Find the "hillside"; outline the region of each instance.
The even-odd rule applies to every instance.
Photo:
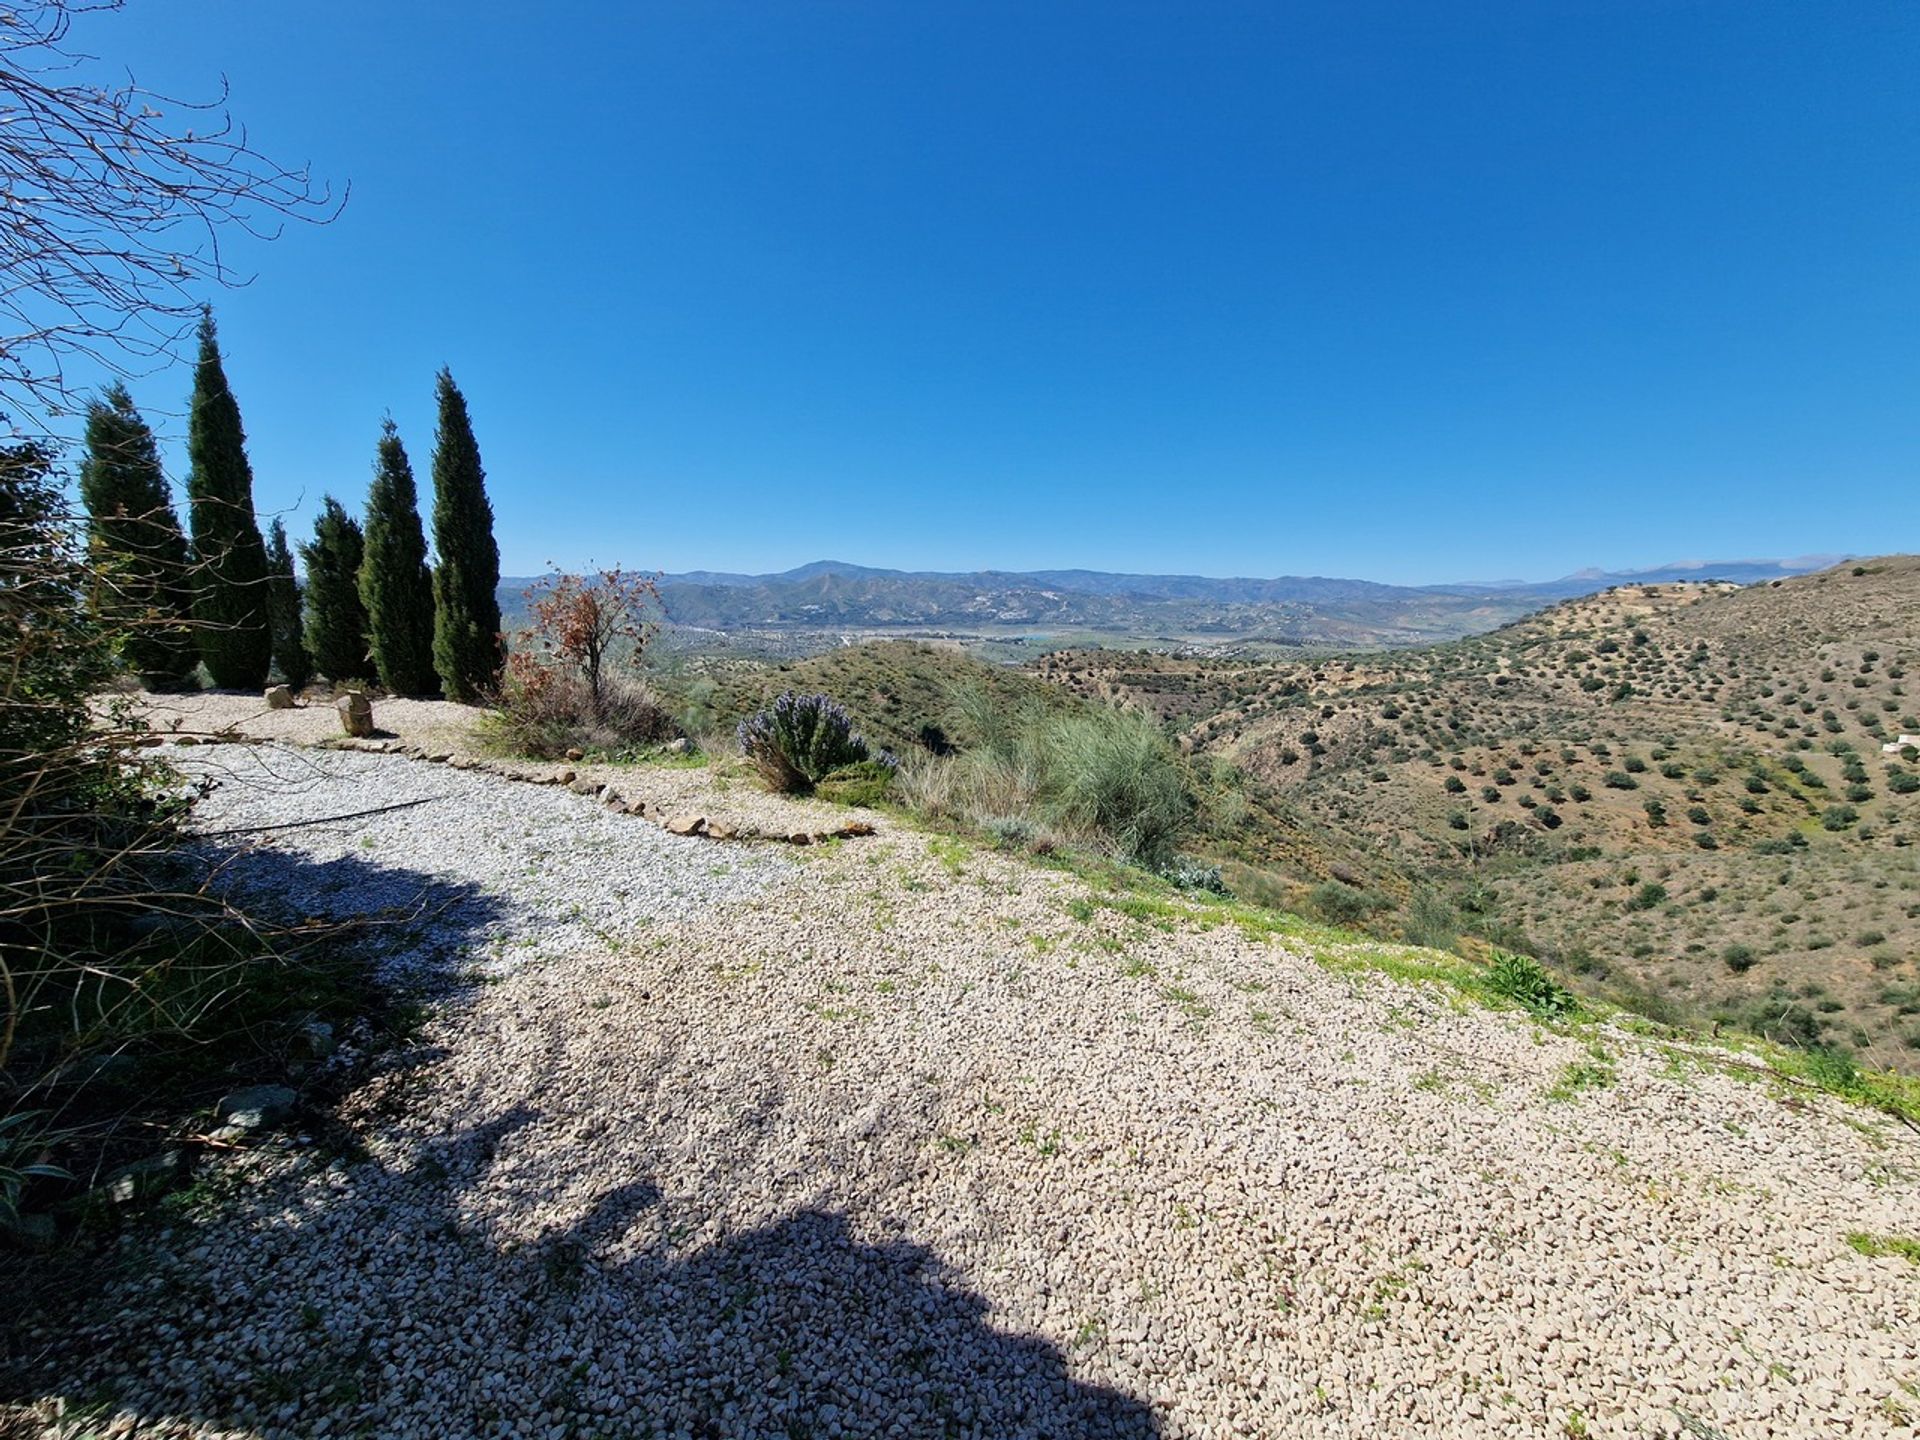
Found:
[[[736,662],[707,665],[664,681],[680,706],[704,727],[725,730],[784,691],[828,694],[844,705],[868,740],[902,755],[914,749],[942,750],[949,746],[955,695],[965,689],[982,690],[997,703],[1070,704],[1071,698],[1025,671],[982,663],[957,645],[895,640],[845,646],[800,660],[775,664]]]
[[[1072,653],[1047,656],[1038,673],[1072,693],[1121,700],[1155,710],[1175,728],[1191,752],[1237,765],[1328,836],[1342,837],[1353,855],[1393,868],[1429,893],[1417,919],[1402,902],[1401,927],[1458,927],[1524,944],[1652,1006],[1712,1013],[1793,1038],[1843,1042],[1885,1065],[1920,1068],[1920,768],[1912,755],[1882,753],[1900,733],[1920,734],[1920,700],[1908,692],[1920,642],[1920,559],[1878,560],[1740,589],[1728,583],[1624,585],[1469,640],[1395,653],[1248,664],[1144,654]],[[1341,841],[1304,860],[1309,877],[1342,862]]]

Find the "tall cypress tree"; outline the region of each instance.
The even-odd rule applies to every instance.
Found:
[[[210,310],[205,310],[199,328],[199,354],[189,418],[189,514],[196,565],[194,607],[198,648],[216,687],[259,688],[267,678],[271,662],[271,635],[268,617],[265,549],[254,512],[251,472],[239,410],[226,379]]]
[[[181,689],[192,676],[200,658],[191,626],[193,597],[188,550],[164,475],[155,439],[124,386],[116,382],[88,407],[85,435],[86,455],[79,472],[79,490],[89,516],[90,568],[95,576],[93,603],[101,616],[123,632],[122,655],[129,668],[151,689]]]
[[[432,468],[435,496],[432,522],[437,563],[432,575],[435,604],[434,658],[447,698],[465,703],[477,702],[496,689],[505,658],[498,601],[499,555],[481,460],[465,401],[447,368],[437,375],[438,425]]]
[[[277,516],[271,524],[267,544],[269,609],[274,663],[284,681],[296,690],[305,686],[312,676],[312,664],[305,647],[301,611],[301,593],[284,525]]]
[[[326,496],[315,524],[315,540],[300,546],[306,572],[305,599],[305,644],[317,669],[335,683],[371,678],[366,614],[357,585],[364,556],[364,540],[360,526],[332,496]]]
[[[392,419],[386,419],[378,446],[374,479],[369,493],[365,527],[365,556],[358,581],[367,616],[372,655],[382,685],[399,695],[431,695],[439,690],[434,657],[434,594],[411,463]]]

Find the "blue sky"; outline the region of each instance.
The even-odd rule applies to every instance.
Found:
[[[472,404],[510,574],[593,561],[649,568],[775,569],[822,556],[914,568],[1086,567],[1223,574],[1322,573],[1405,581],[1554,575],[1585,566],[1920,547],[1920,10],[1904,0],[1408,4],[726,3],[491,5],[132,0],[125,13],[86,18],[78,38],[150,84],[202,96],[228,76],[234,109],[262,148],[353,186],[338,223],[243,250],[254,284],[215,300],[264,508],[304,530],[324,490],[361,502],[382,414],[390,409],[425,476],[434,370],[449,363]],[[135,386],[152,411],[178,409],[185,370]]]

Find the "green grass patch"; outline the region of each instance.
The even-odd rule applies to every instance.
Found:
[[[1916,1238],[1855,1231],[1848,1233],[1845,1239],[1849,1247],[1861,1255],[1872,1258],[1899,1257],[1920,1268],[1920,1240]]]

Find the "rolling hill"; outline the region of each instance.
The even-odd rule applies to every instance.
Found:
[[[1405,877],[1356,899],[1407,932],[1461,929],[1531,949],[1652,1005],[1713,1014],[1791,1038],[1843,1042],[1885,1065],[1920,1069],[1920,765],[1898,737],[1920,734],[1920,699],[1908,691],[1920,656],[1920,559],[1897,556],[1754,585],[1643,580],[1564,602],[1484,636],[1417,649],[1255,664],[1158,654],[1073,651],[1046,657],[1038,673],[1073,693],[1146,707],[1164,718],[1192,754],[1235,766],[1325,840],[1324,849],[1286,857],[1305,880],[1340,872]]]

